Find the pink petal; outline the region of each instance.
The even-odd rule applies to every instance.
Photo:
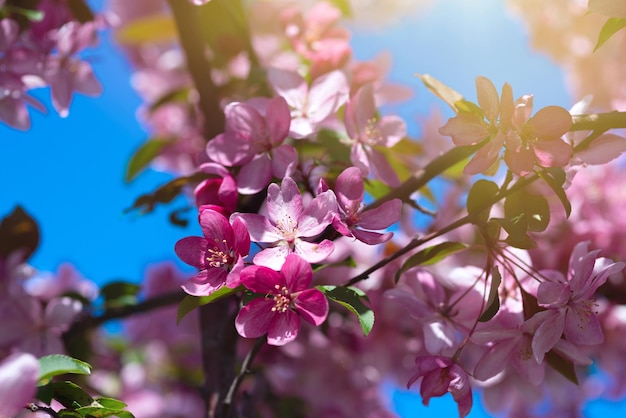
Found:
[[[360,168],[354,167],[349,167],[340,173],[336,181],[335,188],[335,192],[338,200],[344,209],[350,206],[352,202],[362,202],[364,195],[364,186]]]
[[[285,177],[282,181],[280,188],[275,182],[268,187],[267,200],[267,209],[269,216],[276,224],[280,225],[289,231],[293,228],[290,224],[295,225],[302,215],[303,207],[301,194],[295,181],[289,177]]]
[[[581,159],[584,163],[594,165],[605,164],[620,156],[624,152],[626,151],[626,138],[613,134],[607,133],[609,134],[604,134],[592,141],[588,148],[585,149],[576,153],[576,156]]]
[[[474,372],[474,377],[479,380],[484,381],[489,379],[495,376],[499,373],[503,371],[514,354],[520,339],[512,338],[497,343],[491,347],[479,361],[476,365]]]
[[[269,326],[267,340],[267,344],[278,346],[284,345],[294,340],[297,336],[300,325],[300,317],[292,310],[288,308],[285,312],[274,314],[272,321]]]
[[[251,146],[250,142],[242,139],[242,137],[232,132],[227,132],[220,134],[207,143],[206,148],[206,154],[211,160],[226,166],[234,166],[239,165],[253,157],[250,150]]]
[[[308,87],[305,79],[296,72],[274,68],[270,68],[267,73],[269,81],[276,92],[285,99],[287,103],[291,108],[303,110],[306,102]]]
[[[297,311],[305,320],[313,325],[318,326],[326,320],[329,309],[328,301],[322,292],[316,289],[308,289],[299,293],[293,301],[294,304]]]
[[[249,253],[250,245],[250,236],[247,228],[245,224],[238,218],[234,218],[232,222],[233,238],[232,244],[231,246],[235,254],[240,255],[245,257]]]
[[[504,158],[507,165],[513,172],[521,176],[524,176],[533,170],[535,163],[535,155],[532,149],[520,148],[517,150],[512,150],[508,145],[504,155]]]
[[[287,103],[284,98],[279,96],[270,100],[266,110],[266,122],[270,141],[273,147],[280,145],[288,135],[291,122],[291,114]]]
[[[562,283],[546,282],[540,283],[537,292],[537,301],[540,306],[549,308],[556,307],[556,308],[564,306],[568,301],[571,295],[570,292],[570,286]]]
[[[397,144],[400,140],[406,136],[407,132],[406,124],[402,118],[398,116],[391,115],[389,116],[384,116],[377,122],[377,127],[383,140],[384,141],[376,145],[382,146],[391,147]]]
[[[205,255],[208,243],[206,239],[199,237],[192,236],[183,238],[175,244],[175,251],[178,256],[183,262],[199,269],[204,269]]]
[[[16,353],[8,356],[0,362],[0,417],[13,417],[23,410],[25,405],[33,401],[36,392],[39,369],[39,364],[37,359],[33,355],[25,353]]]
[[[347,101],[349,92],[349,87],[345,76],[340,70],[335,70],[319,77],[313,81],[308,94],[308,106],[307,113],[310,120],[314,123],[319,123],[328,117]]]
[[[288,254],[280,271],[284,277],[287,289],[292,293],[298,292],[308,288],[310,285],[312,278],[312,270],[310,264],[297,255],[292,253]]]
[[[272,150],[271,157],[271,169],[273,177],[282,178],[291,176],[296,170],[298,162],[298,157],[297,152],[293,146],[284,144]]]
[[[297,237],[313,237],[323,232],[326,227],[333,221],[333,214],[337,213],[338,209],[336,198],[334,193],[330,190],[321,193],[312,200],[298,219]]]
[[[273,294],[277,292],[276,285],[282,287],[286,285],[284,278],[279,272],[275,271],[270,268],[263,266],[254,265],[245,268],[240,274],[241,283],[247,288],[255,293],[264,294]]]
[[[235,326],[238,333],[245,338],[257,338],[266,334],[275,316],[281,314],[277,314],[271,310],[275,305],[274,300],[260,297],[251,301],[240,310],[235,320]]]
[[[386,228],[400,220],[402,205],[402,201],[399,199],[394,199],[384,203],[376,208],[367,210],[361,213],[359,218],[360,218],[358,225],[364,229],[373,230],[378,230]]]
[[[589,345],[594,345],[601,344],[604,340],[603,333],[599,322],[593,311],[593,301],[589,300],[571,306],[567,309],[565,317],[564,334],[568,341],[574,344]]]
[[[555,140],[541,141],[537,141],[533,147],[537,163],[543,167],[561,167],[569,163],[572,155],[572,147],[567,143],[560,139],[553,139]]]
[[[545,354],[553,348],[561,337],[565,326],[565,313],[562,311],[551,310],[539,312],[532,317],[542,324],[538,326],[538,327],[533,337],[532,344],[532,349],[535,360],[542,364]]]
[[[278,245],[279,246],[267,248],[256,254],[253,259],[254,264],[267,267],[274,270],[279,270],[283,265],[286,259],[287,255],[291,253],[289,246],[284,241]]]
[[[495,122],[498,116],[500,104],[497,90],[493,83],[486,77],[480,76],[476,78],[476,89],[478,102],[486,117],[491,122]]]
[[[312,264],[319,263],[325,260],[334,250],[334,246],[333,241],[325,240],[318,244],[306,242],[301,240],[296,240],[294,252],[308,262]]]
[[[354,113],[357,131],[363,133],[376,115],[376,105],[375,103],[372,84],[370,83],[360,88],[352,99],[354,108]]]
[[[199,216],[199,222],[202,229],[203,233],[207,239],[212,242],[216,239],[219,243],[225,241],[228,243],[232,243],[233,239],[233,233],[232,228],[227,218],[219,212],[208,209],[206,210],[201,210]]]
[[[548,106],[539,110],[533,117],[528,120],[528,124],[534,129],[536,135],[539,140],[547,140],[560,138],[563,135],[570,130],[572,123],[572,115],[565,109],[558,106]]]
[[[263,153],[255,156],[251,161],[241,167],[237,177],[238,191],[242,194],[253,194],[262,190],[270,183],[272,176],[272,163],[267,153]]]
[[[349,230],[351,235],[358,240],[366,244],[371,245],[377,245],[389,241],[393,236],[393,232],[381,233],[369,231],[362,230],[357,228],[352,228]],[[350,236],[349,234],[345,236]]]
[[[488,126],[485,122],[474,114],[463,113],[449,119],[447,123],[438,130],[441,135],[450,136],[455,144],[461,146],[466,145],[470,145],[478,143],[485,139],[489,136]]]
[[[362,177],[367,177],[370,172],[370,164],[369,159],[362,144],[358,142],[355,142],[352,147],[350,157],[351,163],[355,166],[360,169]]]
[[[367,153],[372,168],[376,177],[377,177],[386,184],[393,187],[396,187],[400,185],[400,181],[396,173],[385,156],[377,150],[372,148]]]
[[[243,222],[248,231],[251,241],[258,242],[273,242],[283,240],[283,235],[268,219],[261,215],[249,213],[236,213],[231,216],[231,220],[238,219]]]
[[[196,276],[192,277],[182,284],[181,288],[187,293],[194,296],[207,296],[219,289],[224,285],[227,277],[227,272],[225,268],[210,268],[210,269],[199,272]]]

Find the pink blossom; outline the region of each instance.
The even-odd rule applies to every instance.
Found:
[[[542,167],[562,167],[568,163],[572,155],[572,147],[560,138],[569,131],[572,123],[572,117],[566,109],[558,106],[550,106],[540,109],[534,116],[530,117],[533,105],[533,99],[532,95],[521,97],[515,104],[515,109],[511,123],[511,128],[506,133],[506,147],[504,159],[509,168],[518,175],[523,176],[532,171],[536,164]]]
[[[225,285],[230,288],[237,288],[240,284],[239,275],[244,265],[243,258],[247,256],[250,246],[250,238],[244,224],[235,218],[231,224],[224,215],[214,210],[201,208],[199,215],[199,222],[205,237],[186,237],[178,241],[175,246],[176,254],[186,263],[197,268],[201,271],[182,285],[183,290],[191,295],[200,296],[207,296]]]
[[[391,147],[400,141],[406,134],[406,123],[398,116],[386,116],[378,117],[372,84],[368,84],[358,90],[348,103],[346,107],[344,120],[348,136],[353,142],[350,156],[352,164],[360,169],[363,176],[368,176],[371,169],[380,180],[391,186],[399,186],[399,180],[397,175],[382,152],[377,148],[386,148]]]
[[[419,379],[423,377],[420,387],[420,392],[423,404],[427,406],[432,396],[438,397],[450,392],[458,405],[458,411],[461,418],[469,414],[473,403],[472,397],[471,386],[466,371],[453,360],[447,357],[439,356],[420,356],[415,359],[417,371],[407,384],[408,388]]]
[[[243,307],[237,316],[235,323],[239,334],[247,338],[256,338],[268,334],[268,344],[275,345],[284,345],[294,340],[297,336],[300,325],[300,316],[306,321],[316,326],[324,322],[328,314],[328,301],[321,291],[309,288],[312,278],[312,270],[309,264],[300,257],[294,254],[289,254],[286,258],[285,262],[279,272],[263,266],[252,266],[245,269],[241,274],[242,284],[250,290],[265,296],[253,300]]]
[[[296,150],[291,146],[283,143],[288,134],[291,118],[287,103],[282,97],[276,97],[272,99],[258,98],[245,103],[237,102],[229,104],[225,109],[226,123],[225,132],[217,136],[207,143],[206,150],[208,156],[214,161],[226,166],[243,166],[236,177],[240,193],[249,194],[255,193],[263,189],[270,181],[272,176],[281,178],[292,173],[298,160]]]
[[[28,403],[33,401],[36,392],[39,370],[39,364],[37,360],[33,355],[25,353],[15,353],[0,361],[0,418],[10,418],[16,416],[20,410],[23,410]]]
[[[251,240],[255,242],[269,243],[272,245],[256,254],[253,260],[255,264],[272,268],[276,270],[280,269],[288,254],[295,253],[310,263],[318,263],[324,260],[332,252],[334,247],[332,241],[324,240],[319,243],[306,241],[305,238],[312,238],[322,233],[331,223],[337,211],[337,205],[336,198],[332,191],[323,192],[309,202],[308,206],[304,209],[302,196],[295,181],[289,177],[284,177],[281,186],[273,183],[268,187],[267,208],[269,218],[258,214],[242,213],[233,213],[233,218],[242,220],[250,234]]]
[[[238,198],[237,187],[235,179],[225,167],[215,163],[204,163],[199,168],[202,172],[219,176],[207,179],[200,183],[194,190],[195,199],[198,207],[209,205],[216,207],[221,207],[229,216],[236,208]]]
[[[600,324],[594,312],[596,304],[593,298],[595,292],[601,285],[605,283],[609,276],[622,270],[625,266],[623,262],[612,263],[606,258],[597,258],[599,250],[588,252],[588,242],[583,242],[576,245],[571,255],[567,279],[558,271],[542,271],[542,275],[548,279],[539,285],[537,292],[537,303],[548,310],[534,314],[542,320],[542,324],[538,326],[533,338],[532,347],[535,358],[540,363],[543,359],[545,354],[553,348],[563,335],[569,343],[576,345],[593,345],[602,343],[604,338]]]
[[[356,167],[349,167],[338,176],[335,187],[335,192],[337,199],[339,211],[339,215],[333,222],[333,227],[344,236],[352,236],[361,241],[371,245],[388,241],[393,235],[392,231],[385,234],[371,231],[386,228],[399,220],[402,204],[398,198],[388,201],[374,209],[363,211],[362,203],[364,196],[364,188],[360,170]]]
[[[347,29],[335,26],[341,17],[341,11],[331,3],[326,1],[316,2],[304,17],[297,6],[289,7],[283,10],[281,14],[281,21],[283,22],[285,34],[291,42],[296,53],[311,63],[310,74],[315,78],[325,73],[345,66],[350,60],[352,52],[349,42],[350,35]]]
[[[57,44],[58,55],[52,56],[46,61],[45,78],[51,86],[52,104],[63,118],[68,115],[73,92],[78,92],[95,97],[100,94],[102,90],[101,85],[95,77],[90,64],[86,61],[82,61],[72,57],[79,51],[93,44],[95,37],[96,25],[93,21],[83,24],[73,21],[65,24],[55,33]]]
[[[465,111],[448,120],[446,124],[438,130],[441,135],[451,136],[454,143],[459,146],[473,145],[488,139],[487,143],[478,150],[464,169],[464,174],[477,174],[489,170],[497,161],[504,144],[505,134],[513,113],[513,102],[512,90],[509,84],[505,83],[502,88],[501,100],[494,85],[489,79],[479,76],[476,80],[477,99],[480,106],[479,111]]]
[[[305,79],[296,72],[271,68],[268,71],[268,78],[276,92],[286,100],[291,112],[290,135],[297,139],[303,138],[311,135],[317,131],[324,121],[333,116],[338,109],[348,100],[349,88],[345,75],[339,70],[330,72],[313,80],[310,87]]]

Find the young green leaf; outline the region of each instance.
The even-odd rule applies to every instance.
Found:
[[[199,297],[190,295],[186,295],[179,305],[177,313],[177,324],[189,313],[199,307],[210,303],[235,293],[242,289],[241,286],[237,288],[233,289],[223,285],[222,287],[208,296]]]
[[[479,318],[479,322],[486,322],[493,318],[498,311],[500,306],[500,303],[498,293],[502,278],[498,268],[493,266],[491,273],[491,282],[489,294],[485,309]]]
[[[89,375],[91,372],[91,366],[87,363],[62,354],[54,354],[39,358],[39,366],[40,368],[38,380],[40,385],[47,383],[54,376],[65,374],[78,374]]]
[[[613,35],[626,26],[626,18],[622,18],[612,17],[607,20],[601,29],[599,35],[598,39],[593,51],[594,52],[607,42]]]
[[[138,294],[141,288],[139,285],[122,281],[115,281],[108,284],[101,288],[100,294],[103,296],[105,305],[107,307],[117,307],[136,303]]]
[[[571,211],[571,204],[563,188],[563,183],[565,179],[564,173],[562,169],[552,169],[548,170],[540,170],[536,172],[550,187],[555,193],[563,205],[566,213],[566,217],[569,218]]]
[[[141,171],[143,171],[162,150],[165,146],[171,143],[169,140],[161,138],[152,138],[143,143],[131,158],[128,164],[125,176],[125,181],[128,182],[132,181]]]
[[[493,182],[484,179],[480,179],[473,184],[469,191],[466,203],[468,214],[473,216],[475,220],[475,223],[481,223],[486,222],[489,216],[491,206],[485,203],[493,201],[499,192],[499,187]]]
[[[547,200],[541,195],[529,193],[524,188],[513,193],[506,198],[504,206],[506,219],[512,219],[521,215],[525,215],[524,219],[527,231],[539,232],[544,231],[548,226],[550,219],[550,209]]]
[[[413,267],[421,265],[422,266],[435,264],[450,255],[466,248],[466,245],[458,242],[445,242],[425,248],[407,259],[400,269],[396,272],[395,279],[396,283],[398,281],[401,274],[405,271]]]
[[[95,400],[83,389],[75,383],[68,381],[58,381],[51,383],[54,396],[54,399],[61,403],[64,407],[74,409],[91,405]]]
[[[364,304],[363,300],[367,300],[367,295],[360,289],[353,287],[340,287],[327,285],[329,286],[316,286],[321,291],[330,299],[338,303],[346,308],[356,316],[361,326],[364,335],[367,336],[373,327],[375,318],[373,310]]]
[[[441,99],[447,104],[456,112],[458,111],[455,105],[457,102],[463,100],[463,96],[462,95],[440,81],[431,76],[427,74],[416,74],[422,81],[427,88],[435,95]]]

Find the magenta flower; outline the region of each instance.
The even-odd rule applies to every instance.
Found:
[[[236,179],[240,193],[249,194],[255,193],[263,189],[270,181],[272,176],[280,178],[290,174],[294,170],[298,160],[297,153],[293,147],[283,143],[287,137],[291,120],[290,112],[286,102],[282,97],[276,97],[271,99],[257,98],[244,103],[235,102],[228,105],[225,110],[226,122],[226,131],[207,143],[206,150],[208,156],[214,161],[226,166],[242,166]]]
[[[356,167],[349,167],[338,176],[335,187],[335,193],[337,198],[339,213],[333,222],[333,227],[344,236],[352,236],[367,244],[373,245],[388,241],[393,236],[393,232],[383,233],[374,232],[371,230],[380,230],[388,227],[400,219],[402,203],[399,198],[386,202],[380,206],[371,210],[363,211],[362,203],[364,196],[364,187],[360,169]]]
[[[434,396],[436,397],[443,396],[446,392],[450,392],[458,405],[458,411],[461,418],[469,414],[473,403],[472,398],[471,387],[468,376],[465,370],[451,359],[447,357],[439,356],[420,356],[416,358],[417,373],[411,378],[407,384],[407,388],[411,386],[417,379],[423,378],[420,387],[420,393],[422,397],[423,404],[428,406],[430,398]]]
[[[244,224],[235,218],[231,224],[224,215],[214,210],[200,208],[199,220],[204,236],[200,237],[192,236],[183,238],[176,243],[175,250],[180,259],[186,263],[199,269],[199,273],[182,285],[183,290],[193,296],[205,296],[209,295],[225,285],[230,288],[237,288],[240,284],[239,275],[244,265],[243,259],[248,253],[250,246],[250,238]]]
[[[242,213],[232,214],[237,219],[241,219],[248,229],[252,241],[272,244],[271,246],[256,254],[253,260],[255,264],[264,266],[277,270],[281,268],[288,254],[295,253],[310,263],[319,263],[328,257],[334,248],[333,243],[329,240],[324,240],[319,243],[306,241],[302,238],[312,238],[322,233],[326,227],[330,225],[337,211],[337,205],[336,198],[332,191],[323,192],[309,202],[308,206],[304,208],[301,194],[295,181],[289,177],[285,177],[280,187],[274,183],[268,187],[267,208],[269,218],[258,214]]]
[[[314,288],[309,288],[312,278],[312,270],[309,264],[300,257],[294,254],[289,254],[279,272],[263,266],[252,266],[244,269],[241,275],[241,281],[243,285],[253,292],[265,295],[251,301],[241,309],[235,321],[237,331],[242,336],[248,338],[256,338],[267,334],[268,344],[273,345],[284,345],[296,339],[300,324],[300,317],[317,327],[324,322],[328,314],[328,301],[322,292]]]
[[[593,345],[602,343],[604,338],[600,324],[594,311],[597,305],[593,299],[595,291],[607,280],[609,276],[622,270],[625,266],[623,262],[613,263],[605,258],[596,258],[600,250],[588,252],[588,242],[583,242],[576,245],[571,255],[567,280],[558,271],[542,271],[542,275],[548,279],[540,284],[537,291],[537,300],[539,305],[548,309],[536,314],[542,321],[535,332],[532,343],[533,354],[538,362],[542,362],[545,354],[557,344],[563,334],[569,343],[576,345]]]
[[[354,97],[349,101],[346,107],[344,120],[348,136],[353,142],[351,153],[351,163],[360,169],[363,177],[369,176],[371,169],[378,179],[391,186],[396,186],[400,183],[397,175],[382,152],[378,148],[386,148],[394,146],[406,135],[406,124],[399,116],[388,116],[378,117],[374,96],[373,87],[370,83],[358,90]]]
[[[0,417],[5,418],[15,417],[29,402],[32,402],[36,392],[39,370],[39,364],[37,360],[33,355],[25,353],[16,353],[7,357],[0,362]]]

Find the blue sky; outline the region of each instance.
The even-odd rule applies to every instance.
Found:
[[[76,96],[67,119],[59,118],[52,110],[45,115],[32,111],[33,128],[27,132],[18,132],[0,124],[0,217],[7,214],[19,203],[39,222],[42,236],[40,247],[31,260],[35,267],[44,271],[55,271],[60,263],[70,260],[85,277],[101,283],[115,279],[140,280],[147,265],[165,260],[177,261],[172,246],[181,237],[198,233],[195,224],[185,229],[168,225],[167,211],[161,210],[146,216],[123,213],[136,197],[167,181],[170,175],[147,170],[129,185],[123,179],[127,161],[137,147],[149,136],[136,121],[135,113],[141,102],[129,85],[130,68],[105,33],[98,49],[86,53],[104,87],[104,92],[98,99]],[[372,58],[381,50],[389,50],[393,56],[391,79],[414,88],[416,95],[410,103],[394,109],[405,118],[413,135],[419,133],[415,117],[426,114],[439,103],[421,84],[414,73],[430,73],[471,99],[475,99],[474,80],[477,75],[487,76],[499,87],[505,81],[512,84],[515,95],[534,93],[537,107],[553,104],[569,107],[574,100],[567,95],[560,70],[552,65],[547,57],[529,51],[523,24],[506,13],[500,0],[441,0],[421,14],[399,21],[391,27],[371,32],[355,29],[353,40],[356,57],[361,60]],[[394,392],[393,399],[401,416],[456,416],[456,407],[448,398],[432,400],[430,408],[424,408],[415,393]],[[49,91],[41,90],[35,95],[48,104]],[[470,417],[486,416],[476,406]],[[185,201],[177,201],[172,207],[182,207]]]

